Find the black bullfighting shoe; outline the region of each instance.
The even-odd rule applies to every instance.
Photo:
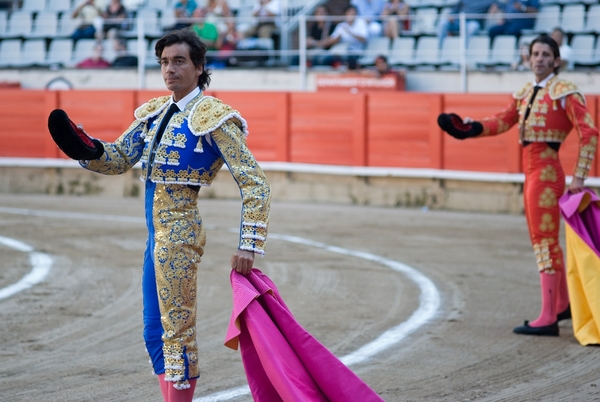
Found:
[[[537,327],[533,327],[529,325],[529,321],[526,320],[523,326],[520,326],[513,329],[513,332],[517,334],[527,335],[546,336],[559,336],[559,332],[558,321],[546,326]]]
[[[60,109],[55,109],[50,114],[48,120],[48,129],[54,141],[61,150],[69,157],[76,160],[90,160],[97,159],[102,156],[104,152],[104,148],[101,142],[90,137],[67,116],[66,112]]]
[[[569,304],[565,310],[557,315],[557,321],[563,321],[561,320],[571,319],[572,317],[571,313],[570,304]]]

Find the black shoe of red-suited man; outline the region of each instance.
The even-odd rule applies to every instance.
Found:
[[[464,139],[479,136],[483,131],[483,125],[479,122],[475,121],[467,124],[463,123],[463,119],[458,115],[453,113],[447,114],[443,113],[438,116],[437,122],[440,128],[455,138],[460,139]]]
[[[55,109],[50,114],[48,120],[48,129],[53,139],[59,148],[69,157],[76,160],[92,160],[100,158],[104,152],[104,148],[101,142],[88,136],[85,132],[71,121],[63,110],[59,109]]]

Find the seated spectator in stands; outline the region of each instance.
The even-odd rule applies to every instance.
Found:
[[[116,56],[112,63],[111,62],[111,67],[137,67],[138,63],[138,57],[133,55],[129,54],[126,43],[124,39],[114,39],[114,47]]]
[[[560,66],[561,70],[569,70],[573,69],[574,64],[573,59],[573,51],[571,47],[566,43],[565,38],[565,32],[559,27],[555,27],[550,35],[554,39],[559,47],[560,56],[561,62]]]
[[[498,25],[494,26],[489,29],[489,36],[492,41],[497,35],[509,35],[520,36],[522,29],[533,29],[535,22],[535,17],[539,9],[539,0],[508,0],[504,6],[501,9],[505,16]],[[526,17],[516,16],[513,14],[530,15],[532,17]]]
[[[228,23],[233,23],[233,21],[229,21],[226,19],[233,17],[231,10],[226,0],[207,0],[206,6],[204,7],[205,15],[206,20],[216,25],[218,29],[220,34],[224,34],[229,31]]]
[[[309,23],[308,31],[306,41],[306,48],[310,51],[307,57],[307,66],[318,65],[325,65],[329,59],[329,55],[325,52],[333,45],[333,40],[331,36],[335,28],[335,24],[332,20],[328,19],[330,13],[329,9],[326,5],[322,4],[315,9],[314,13],[315,21]],[[295,65],[299,65],[299,56],[293,56],[290,64]]]
[[[222,35],[222,42],[219,50],[218,55],[215,59],[215,63],[220,63],[226,66],[234,66],[238,65],[238,60],[233,54],[237,47],[238,42],[243,39],[243,35],[236,29],[235,23],[231,22],[227,22],[228,31]]]
[[[392,40],[400,36],[401,30],[408,30],[410,27],[410,21],[408,17],[410,13],[410,6],[403,0],[390,0],[385,4],[381,14],[384,25],[384,35],[388,37]]]
[[[524,71],[531,70],[530,57],[529,49],[530,45],[529,42],[524,42],[520,45],[518,57],[518,60],[511,65],[512,70],[520,71]]]
[[[350,4],[356,8],[357,15],[364,19],[367,22],[369,30],[368,32],[369,36],[374,37],[381,36],[383,31],[382,25],[379,19],[386,3],[386,0],[351,0]]]
[[[459,35],[460,25],[457,14],[461,13],[465,13],[466,25],[466,39],[467,43],[472,36],[484,27],[485,15],[489,12],[491,7],[496,3],[496,0],[461,0],[451,10],[448,17],[441,20],[438,26],[438,36],[440,48],[442,47],[444,39],[448,34]]]
[[[274,32],[277,28],[276,23],[274,18],[280,15],[280,9],[279,0],[258,0],[255,4],[252,11],[252,15],[258,18],[258,23],[249,30],[246,35],[248,37],[272,38]]]
[[[363,74],[375,77],[380,78],[392,75],[395,76],[399,76],[402,74],[398,70],[394,69],[388,62],[387,56],[380,55],[375,58],[375,63],[374,68],[368,68],[363,70]]]
[[[101,9],[97,7],[94,0],[83,0],[74,10],[72,14],[72,18],[79,18],[79,24],[78,26],[71,36],[74,41],[81,39],[93,39],[96,33],[96,29],[95,25],[98,25],[100,21]]]
[[[115,39],[118,35],[119,30],[126,28],[124,24],[126,25],[127,11],[120,0],[111,0],[111,1],[101,15],[103,19],[102,24],[102,29],[97,33],[96,38],[100,40],[107,38]]]
[[[191,28],[198,36],[207,46],[209,50],[217,50],[220,48],[221,42],[218,30],[216,25],[210,22],[206,21],[205,16],[205,11],[201,8],[197,8],[194,12],[193,17],[198,20],[192,24]]]
[[[358,68],[357,60],[361,55],[366,46],[367,41],[369,37],[369,29],[366,21],[359,17],[357,19],[357,12],[356,7],[351,5],[344,11],[345,20],[337,25],[331,36],[332,40],[332,45],[341,42],[348,43],[348,48],[349,54],[342,56],[329,56],[334,58],[333,63],[340,61],[348,66],[349,70]]]
[[[89,58],[85,59],[76,65],[77,68],[106,68],[110,67],[110,63],[105,59],[103,57],[103,53],[104,49],[101,42],[96,42],[92,50],[92,54]]]
[[[174,10],[175,16],[178,20],[175,25],[174,29],[180,29],[185,28],[191,26],[191,22],[187,20],[192,18],[195,10],[198,8],[197,3],[193,0],[180,0],[175,3]]]
[[[307,37],[306,42],[307,49],[314,50],[326,50],[330,48],[334,42],[331,36],[335,28],[335,23],[331,20],[327,18],[330,14],[328,7],[325,5],[321,5],[316,8],[314,14],[315,20],[310,27]],[[323,64],[323,59],[324,55],[319,55],[317,54],[310,57],[308,61],[310,65],[318,65]]]

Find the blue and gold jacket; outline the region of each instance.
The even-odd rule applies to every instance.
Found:
[[[157,184],[176,184],[188,186],[209,186],[225,163],[240,188],[242,199],[242,218],[239,248],[263,255],[270,208],[270,186],[262,170],[246,145],[247,123],[238,112],[214,97],[205,96],[201,93],[188,103],[183,111],[173,114],[158,144],[154,144],[157,129],[169,106],[171,97],[166,96],[153,99],[138,108],[134,114],[136,119],[124,133],[113,143],[102,141],[105,149],[103,156],[96,160],[80,162],[82,166],[89,170],[108,175],[122,174],[132,168],[136,163],[141,162],[142,171],[141,180],[149,180]]]

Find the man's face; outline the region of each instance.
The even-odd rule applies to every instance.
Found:
[[[319,21],[325,20],[324,19],[323,17],[327,16],[327,12],[325,8],[323,7],[318,7],[315,12],[315,18],[316,16]]]
[[[378,58],[375,62],[375,66],[378,72],[383,73],[387,72],[388,68],[388,66],[386,62],[382,59]]]
[[[165,83],[168,89],[173,92],[175,101],[178,101],[189,93],[198,86],[198,79],[204,70],[199,66],[195,66],[190,57],[189,47],[187,43],[178,43],[164,48],[160,58],[161,72]]]
[[[356,17],[356,10],[352,9],[348,9],[345,14],[345,20],[349,23],[353,23]]]
[[[530,58],[531,67],[535,75],[538,82],[549,76],[554,70],[554,69],[560,65],[560,58],[555,58],[550,46],[546,44],[537,42],[533,45]]]

